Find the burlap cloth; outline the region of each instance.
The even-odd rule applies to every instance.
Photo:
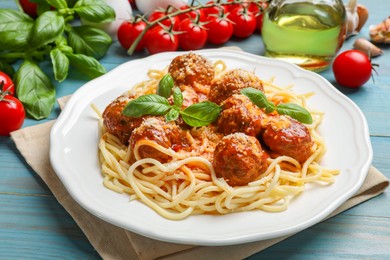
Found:
[[[217,247],[195,246],[170,243],[153,240],[131,232],[108,223],[94,216],[79,205],[69,194],[52,168],[49,158],[49,141],[50,131],[55,121],[51,121],[46,123],[26,128],[14,132],[10,135],[26,161],[43,180],[50,189],[58,201],[68,212],[80,227],[99,254],[105,259],[154,259],[158,258],[165,259],[241,259],[247,257],[287,238],[288,236],[262,241],[230,246]],[[333,216],[382,193],[389,186],[389,180],[375,168],[371,166],[364,182],[362,186],[356,194],[332,213],[329,217]],[[63,107],[69,97],[65,97],[59,100],[60,106]]]

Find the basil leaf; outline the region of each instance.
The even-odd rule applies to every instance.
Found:
[[[33,28],[34,23],[33,19],[27,15],[21,12],[15,11],[17,10],[0,9],[0,51],[9,50],[14,51],[23,50],[25,46],[27,46],[28,39],[32,26]]]
[[[270,113],[274,111],[275,110],[275,106],[274,103],[269,101],[266,106],[265,108],[265,112],[268,113]]]
[[[174,83],[173,79],[169,73],[165,75],[164,75],[159,82],[157,92],[157,94],[163,97],[167,98],[171,95],[173,87],[174,87]]]
[[[283,103],[276,106],[276,111],[280,114],[288,115],[293,118],[301,122],[301,123],[310,124],[313,122],[312,117],[308,110],[296,104],[292,103]]]
[[[101,30],[90,26],[78,26],[80,27],[75,27],[69,32],[68,37],[69,44],[73,49],[75,53],[86,54],[84,55],[92,56],[97,59],[102,58],[106,53],[112,42],[112,38],[108,34]]]
[[[67,75],[68,75],[69,65],[69,60],[66,56],[60,49],[56,48],[54,48],[50,53],[51,60],[53,65],[54,76],[57,81],[61,82],[66,79]]]
[[[63,16],[59,15],[57,11],[46,11],[36,19],[33,27],[30,33],[29,44],[31,47],[36,48],[42,47],[44,45],[54,41],[55,39],[63,33],[65,26],[65,21]]]
[[[50,11],[52,7],[47,3],[45,2],[47,1],[38,1],[37,4],[37,15],[39,16],[45,12]]]
[[[64,53],[73,53],[73,49],[69,46],[68,45],[67,39],[62,35],[55,40],[55,43],[58,49],[62,51]]]
[[[268,104],[268,101],[264,93],[261,91],[257,89],[249,87],[250,88],[245,88],[241,90],[241,93],[249,98],[254,104],[260,108],[266,108]]]
[[[169,103],[167,99],[158,95],[154,94],[150,94],[148,95],[144,95],[137,98],[129,102],[121,113],[125,115],[131,117],[140,117],[144,115],[164,115],[172,108]]]
[[[91,78],[95,78],[102,75],[106,73],[105,69],[95,58],[87,56],[83,54],[79,54],[65,53],[70,62],[70,64],[80,71],[82,73],[86,75]]]
[[[98,23],[103,23],[113,21],[115,18],[115,11],[108,5],[102,1],[100,0],[79,0],[74,6],[73,8],[80,17],[88,21]]]
[[[173,121],[177,119],[178,118],[180,114],[180,110],[173,108],[171,109],[170,109],[168,113],[167,113],[165,117],[167,122]]]
[[[68,7],[67,2],[64,0],[46,0],[47,3],[52,6],[56,9],[63,9]]]
[[[38,66],[38,65],[26,59],[22,64],[17,71],[15,75],[15,80],[17,95],[19,99],[23,104],[27,114],[35,119],[40,119],[47,118],[52,110],[55,102],[55,88],[51,83],[49,79],[44,73]]]
[[[221,107],[214,103],[209,101],[205,101],[203,102],[197,103],[192,105],[188,107],[182,111],[180,111],[182,118],[188,125],[196,127],[203,126],[205,126],[209,124],[217,119],[221,111]]]
[[[176,87],[173,90],[173,96],[174,102],[174,106],[178,108],[179,109],[180,109],[183,103],[183,96],[181,91],[180,88]]]

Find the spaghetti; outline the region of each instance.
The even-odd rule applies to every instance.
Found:
[[[130,195],[131,200],[139,200],[167,219],[178,220],[196,214],[224,214],[254,210],[261,210],[271,212],[276,212],[286,210],[291,200],[305,190],[305,184],[318,182],[325,183],[333,183],[339,171],[326,168],[319,164],[326,151],[326,146],[324,140],[316,130],[324,116],[320,111],[310,110],[314,122],[307,126],[313,142],[311,149],[311,155],[302,163],[289,156],[283,155],[273,156],[266,159],[267,167],[265,171],[253,181],[241,186],[230,186],[224,178],[218,178],[212,162],[216,145],[224,136],[213,126],[186,129],[182,137],[188,145],[187,149],[175,150],[151,140],[140,139],[133,146],[125,144],[115,135],[106,130],[101,119],[102,135],[99,144],[99,154],[104,184],[107,188],[119,193],[125,193]],[[306,101],[313,93],[297,94],[292,91],[292,86],[284,87],[276,86],[271,79],[262,82],[267,98],[275,103],[282,102],[292,102],[307,108]],[[160,79],[167,73],[167,69],[162,70],[149,70],[148,75],[149,79],[134,86],[130,95],[141,95],[151,93],[155,93]],[[167,160],[161,161],[151,158],[143,158],[140,153],[142,146],[159,151]],[[217,76],[227,69],[223,61],[216,61],[213,65]],[[143,119],[146,124],[154,125],[158,124],[154,118]]]

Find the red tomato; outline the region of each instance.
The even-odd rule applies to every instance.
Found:
[[[214,5],[216,6],[205,8],[203,8],[206,18],[207,17],[211,15],[218,15],[222,13],[223,14],[224,14],[228,12],[228,8],[227,5]],[[210,1],[206,3],[206,5],[211,4],[215,4],[215,2],[214,1]]]
[[[148,32],[145,45],[146,48],[150,54],[161,53],[159,52],[175,51],[178,49],[179,43],[178,35],[173,33],[166,30],[160,26],[155,26]]]
[[[180,20],[181,21],[187,18],[197,19],[197,13],[199,16],[199,21],[204,21],[206,20],[206,16],[203,9],[198,9],[198,10],[187,12],[189,13],[185,13],[181,14],[178,16]],[[188,5],[184,5],[179,8],[182,10],[186,10],[190,8]]]
[[[206,25],[206,27],[208,30],[208,40],[210,43],[217,44],[222,44],[226,42],[232,37],[233,31],[233,25],[226,18],[222,17],[212,17]]]
[[[178,29],[178,28],[180,20],[178,16],[173,16],[175,17],[168,18],[162,21],[161,20],[161,24],[166,25],[164,26],[170,27],[172,24],[173,22],[173,28],[176,32]],[[152,22],[153,21],[157,20],[163,17],[166,17],[168,14],[163,11],[157,10],[156,10],[149,16],[148,21]]]
[[[236,8],[231,11],[231,13],[229,13],[228,17],[233,23],[233,34],[237,37],[244,38],[248,37],[253,34],[256,28],[256,19],[254,14],[248,11],[248,9],[239,7],[241,8]]]
[[[7,91],[10,92],[6,94],[13,95],[14,95],[15,90],[14,88],[14,84],[12,80],[8,75],[3,72],[0,71],[0,91],[4,91],[3,92]]]
[[[179,27],[179,31],[183,33],[178,35],[179,39],[179,46],[184,50],[197,50],[203,47],[206,43],[208,34],[207,33],[206,29],[205,29],[200,25],[196,23],[192,20],[192,19],[188,18],[180,22]]]
[[[369,80],[371,76],[372,72],[372,65],[370,60],[367,55],[360,51],[356,50],[348,50],[343,52],[336,57],[333,64],[333,70],[336,81],[341,85],[347,87],[354,88],[358,88]]]
[[[259,8],[257,4],[252,2],[250,1],[252,0],[244,0],[240,3],[242,4],[232,4],[226,5],[228,9],[229,13],[230,12],[234,9],[238,7],[247,7],[249,11],[255,14],[258,12],[259,12]],[[236,0],[229,0],[226,2],[233,2]],[[260,2],[259,4],[261,4]]]
[[[16,130],[20,128],[24,121],[25,116],[25,112],[24,108],[22,104],[18,99],[13,96],[9,95],[4,96],[0,95],[0,136],[8,136],[11,132]]]
[[[28,0],[19,0],[19,2],[24,12],[30,16],[34,18],[37,17],[37,4]]]
[[[146,23],[144,21],[140,20],[136,22],[123,21],[118,29],[117,34],[118,40],[123,48],[125,49],[129,49],[132,44],[145,28],[146,27]],[[137,45],[137,46],[134,51],[141,51],[144,49],[145,45],[145,35]]]

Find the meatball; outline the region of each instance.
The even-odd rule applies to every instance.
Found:
[[[268,154],[264,152],[258,140],[254,137],[246,135],[243,133],[234,133],[226,136],[218,143],[214,152],[213,164],[217,178],[223,177],[230,186],[243,186],[257,179],[261,174],[265,172],[268,166],[267,162]]]
[[[168,71],[171,75],[177,85],[187,85],[193,87],[196,92],[207,95],[209,91],[209,87],[214,77],[214,69],[212,65],[202,56],[198,55],[194,53],[190,53],[175,57],[170,64]]]
[[[166,122],[164,117],[151,117],[144,120],[139,127],[134,130],[130,138],[130,146],[133,150],[136,143],[141,140],[149,140],[154,142],[166,148],[171,148],[177,150],[188,145],[182,130],[173,122]],[[170,156],[165,154],[150,146],[140,146],[138,152],[141,158],[153,158],[161,162],[166,162],[170,160]]]
[[[312,153],[311,148],[313,143],[312,142],[310,133],[306,126],[294,119],[288,116],[275,116],[271,117],[263,134],[263,140],[266,145],[273,151],[280,155],[284,155],[289,156],[295,159],[301,163],[305,162],[309,158]]]
[[[262,130],[262,123],[265,113],[259,108],[250,101],[249,98],[243,95],[236,94],[226,99],[222,104],[222,111],[218,119],[217,123],[218,131],[226,135],[233,133],[240,132],[244,133],[251,136],[258,136]]]
[[[239,69],[233,69],[235,70],[230,70],[224,73],[217,78],[214,79],[210,87],[210,91],[208,96],[209,100],[215,103],[220,104],[225,100],[234,94],[240,94],[240,90],[249,87],[255,88],[260,90],[264,92],[263,85],[260,79],[253,73],[245,70]]]
[[[126,145],[128,144],[130,136],[133,130],[137,127],[142,123],[143,118],[135,118],[126,116],[122,114],[124,107],[133,99],[135,99],[135,96],[131,96],[128,94],[124,94],[116,99],[106,107],[102,115],[103,119],[103,123],[106,128],[108,132],[118,137],[121,142]]]
[[[199,102],[199,97],[198,95],[193,88],[190,87],[185,85],[182,85],[180,88],[182,92],[183,98],[182,110],[183,109],[184,109],[191,105]],[[168,100],[171,105],[174,104],[173,94],[168,99]]]

